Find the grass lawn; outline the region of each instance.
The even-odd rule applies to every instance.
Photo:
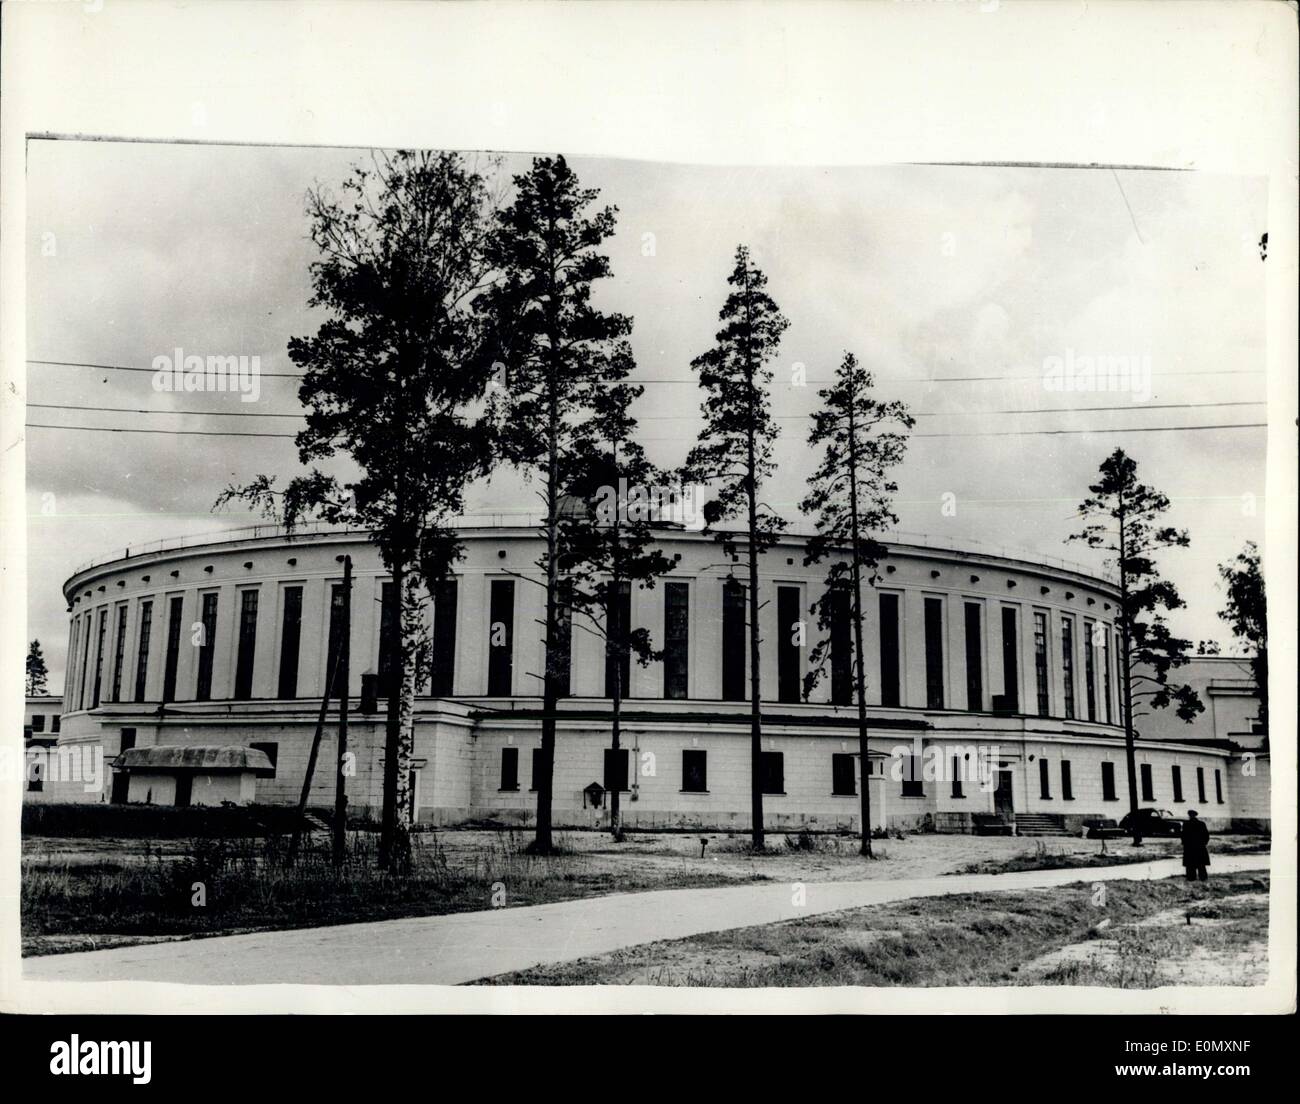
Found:
[[[363,833],[352,837],[353,853],[347,866],[337,871],[330,862],[328,842],[319,837],[307,845],[292,869],[275,859],[283,840],[217,839],[147,843],[143,841],[32,841],[22,864],[22,953],[30,955],[95,949],[172,938],[327,925],[488,909],[495,904],[516,907],[617,892],[741,884],[766,878],[749,863],[742,867],[692,867],[679,861],[639,866],[599,861],[599,851],[573,849],[563,834],[556,837],[562,853],[542,858],[525,853],[531,833],[475,833],[472,842],[436,833],[414,833],[412,873],[395,877],[376,870],[373,838]]]
[[[375,870],[372,833],[351,834],[356,853],[341,873],[332,869],[323,835],[315,835],[294,869],[281,865],[284,837],[228,835],[220,838],[121,838],[75,834],[24,835],[22,871],[23,954],[56,953],[175,938],[326,925],[539,904],[623,892],[736,885],[758,881],[813,882],[926,877],[975,867],[982,872],[1123,861],[1122,853],[1138,850],[1146,861],[1175,856],[1176,843],[1153,843],[1139,850],[1111,844],[1103,857],[1098,842],[1064,838],[1041,842],[1015,838],[916,834],[877,842],[875,862],[861,858],[854,836],[770,832],[768,850],[754,854],[744,833],[633,833],[622,844],[597,831],[561,832],[562,854],[542,858],[526,854],[530,830],[457,829],[414,833],[413,873],[399,878]],[[1217,836],[1211,849],[1227,851],[1229,842]],[[196,883],[202,884],[202,903],[196,903]]]
[[[634,984],[730,987],[831,986],[975,986],[1073,984],[1142,988],[1171,984],[1262,984],[1267,975],[1268,875],[1248,873],[1218,877],[1203,885],[1190,885],[1180,878],[1148,882],[1102,882],[1103,895],[1089,883],[1025,892],[1003,892],[916,899],[782,923],[707,934],[678,941],[649,944],[575,962],[552,965],[488,979],[482,984],[601,985]]]

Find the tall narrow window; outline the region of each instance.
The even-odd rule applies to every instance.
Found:
[[[300,585],[284,588],[280,654],[277,695],[281,699],[294,699],[297,695],[297,689],[301,632],[303,589]]]
[[[1152,767],[1149,763],[1140,765],[1140,776],[1142,800],[1150,802],[1155,800]]]
[[[1050,784],[1050,767],[1047,759],[1040,756],[1038,762],[1039,767],[1040,795],[1040,799],[1047,800],[1051,799]]]
[[[511,695],[513,684],[513,633],[514,611],[514,580],[493,580],[491,584],[489,606],[489,636],[488,695],[502,697]]]
[[[964,798],[962,761],[961,757],[954,755],[951,760],[952,770],[952,775],[951,796],[954,798]]]
[[[879,603],[880,615],[880,625],[881,705],[897,707],[900,703],[899,652],[899,599],[897,594],[881,594]]]
[[[73,618],[71,625],[71,631],[68,654],[69,671],[64,681],[69,695],[69,699],[64,706],[70,711],[76,707],[75,697],[78,647],[80,628],[80,618]]]
[[[1084,620],[1084,635],[1085,684],[1087,720],[1096,721],[1096,687],[1094,646],[1095,630],[1095,622]]]
[[[101,690],[103,670],[104,648],[107,623],[107,608],[99,610],[96,637],[94,674],[92,708],[98,707],[101,700]]]
[[[1013,713],[1019,713],[1018,643],[1017,638],[1016,611],[1011,607],[1003,607],[1001,612],[1004,684],[1004,695],[1006,708]]]
[[[339,652],[343,641],[343,623],[345,596],[343,583],[331,583],[330,594],[326,660],[322,684],[331,695],[339,689],[330,684],[336,669],[336,663],[340,662]],[[379,677],[379,694],[386,697],[389,692],[389,686],[385,684],[383,677]],[[381,636],[385,634],[381,625]]]
[[[800,701],[801,665],[801,611],[800,588],[791,586],[780,586],[777,591],[778,603],[778,700],[787,703]]]
[[[964,618],[965,624],[965,643],[967,708],[971,711],[982,711],[984,707],[983,696],[982,667],[983,663],[982,646],[981,605],[973,602],[965,604]]]
[[[431,659],[430,693],[435,697],[446,697],[453,694],[456,644],[456,628],[458,605],[458,583],[455,578],[442,579],[436,584],[433,598],[434,620]]]
[[[1215,784],[1216,801],[1219,805],[1224,803],[1221,773],[1220,769],[1216,768],[1214,772]]]
[[[688,694],[689,630],[689,585],[681,582],[669,582],[664,584],[665,623],[664,640],[664,697],[670,699],[686,699]]]
[[[1205,772],[1203,767],[1197,766],[1196,773],[1198,797],[1198,801],[1202,804],[1207,803]]]
[[[162,702],[171,702],[175,700],[179,646],[182,628],[183,596],[175,596],[169,599],[169,608],[165,658]]]
[[[831,702],[836,705],[850,704],[853,700],[851,599],[848,590],[839,586],[831,594],[830,652],[831,674]]]
[[[1117,800],[1114,763],[1104,761],[1101,765],[1103,799],[1110,801]]]
[[[1035,611],[1034,616],[1034,639],[1037,712],[1039,716],[1045,717],[1049,715],[1050,705],[1048,659],[1048,640],[1047,613]]]
[[[518,749],[514,747],[503,747],[502,751],[499,790],[504,791],[515,791],[519,790],[518,773]]]
[[[259,599],[257,590],[249,589],[241,592],[241,600],[234,698],[238,700],[251,700],[256,647],[257,620]]]
[[[1102,643],[1102,662],[1103,684],[1104,718],[1107,724],[1112,724],[1111,655],[1111,650],[1110,646],[1111,634],[1108,628],[1103,632]]]
[[[553,672],[556,696],[565,699],[571,695],[572,685],[573,597],[573,585],[571,580],[561,579],[557,588],[556,611],[556,639],[553,650]]]
[[[941,598],[927,597],[924,601],[924,617],[927,708],[937,710],[944,708],[943,644],[943,603]]]
[[[746,622],[745,593],[743,586],[735,579],[728,579],[723,587],[722,662],[722,699],[732,701],[746,701],[745,678],[746,674],[745,637]]]
[[[605,748],[604,753],[604,786],[607,791],[629,792],[629,753],[627,748]]]
[[[124,603],[118,607],[115,632],[114,659],[112,685],[110,700],[115,703],[121,702],[121,691],[125,654],[127,615],[127,607]]]
[[[1073,800],[1071,764],[1069,760],[1062,760],[1060,768],[1061,772],[1061,786],[1062,800]]]
[[[606,615],[606,631],[608,635],[605,668],[605,696],[613,698],[616,686],[614,681],[617,676],[620,697],[626,698],[630,693],[630,654],[626,645],[626,639],[631,627],[631,583],[623,580],[618,586],[616,593],[613,589],[607,590]]]
[[[390,581],[381,584],[381,598],[379,644],[377,667],[378,681],[381,695],[388,696],[393,692],[400,674],[394,661],[394,642],[393,638],[398,616],[396,586]]]
[[[1066,616],[1062,621],[1062,647],[1064,714],[1067,719],[1075,719],[1074,641],[1074,619]]]
[[[201,620],[202,634],[199,650],[195,700],[200,701],[210,700],[212,689],[212,679],[217,621],[218,595],[215,591],[202,594]]]
[[[79,704],[84,709],[87,702],[88,676],[91,665],[91,647],[93,632],[93,614],[88,612],[85,617],[84,624],[84,635]]]
[[[1182,803],[1184,799],[1183,794],[1181,768],[1179,765],[1171,765],[1171,778],[1173,793],[1173,801]]]

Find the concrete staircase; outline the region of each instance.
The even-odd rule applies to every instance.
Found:
[[[1063,816],[1056,814],[1019,814],[1015,817],[1017,833],[1022,836],[1050,836],[1067,837],[1072,834],[1065,829]]]

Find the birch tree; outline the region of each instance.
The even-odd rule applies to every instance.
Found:
[[[245,487],[228,487],[216,505],[242,498],[291,528],[310,517],[367,529],[391,578],[398,603],[387,644],[397,676],[389,682],[379,860],[389,870],[409,866],[409,779],[414,740],[413,710],[427,596],[464,551],[452,523],[462,511],[466,484],[486,470],[491,455],[488,423],[471,412],[483,401],[491,371],[472,303],[492,280],[484,247],[492,205],[485,178],[458,154],[401,151],[372,154],[369,165],[356,164],[337,195],[319,186],[308,193],[307,212],[318,259],[311,264],[312,307],[326,316],[314,336],[291,338],[288,356],[304,372],[298,396],[306,409],[306,427],[295,437],[299,461],[311,469],[278,489],[275,476],[260,476]],[[339,477],[311,465],[332,460],[349,461],[354,477]]]

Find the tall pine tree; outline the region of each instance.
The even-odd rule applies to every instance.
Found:
[[[480,303],[502,374],[491,399],[500,458],[538,480],[545,513],[540,528],[543,546],[537,565],[545,586],[543,701],[538,769],[535,853],[552,852],[552,802],[557,708],[568,673],[568,627],[564,612],[569,586],[562,577],[566,561],[564,512],[578,458],[596,432],[590,424],[606,388],[624,381],[634,366],[628,339],[633,322],[627,316],[599,311],[591,303],[593,284],[611,275],[608,259],[599,248],[614,231],[616,208],[593,208],[598,190],[583,188],[563,157],[538,157],[527,172],[514,176],[514,200],[498,212],[488,251],[501,279]]]
[[[606,694],[611,700],[611,748],[614,771],[609,790],[611,835],[617,840],[623,840],[621,812],[621,712],[633,658],[642,667],[659,658],[647,628],[634,626],[629,620],[634,590],[653,589],[656,579],[672,569],[674,562],[655,546],[654,524],[661,516],[664,504],[660,500],[662,480],[633,436],[636,424],[629,409],[644,389],[627,383],[610,386],[595,396],[588,437],[574,445],[566,484],[570,494],[589,505],[586,510],[571,513],[565,524],[560,557],[567,598],[578,625],[602,642],[606,665]]]
[[[39,696],[47,694],[48,671],[39,640],[35,639],[31,641],[26,659],[26,696]]]
[[[888,473],[901,462],[914,421],[903,402],[882,402],[872,397],[873,378],[852,353],[845,353],[832,386],[819,392],[823,405],[815,414],[808,444],[823,448],[822,460],[809,479],[809,492],[800,505],[801,511],[815,517],[816,532],[807,545],[805,565],[830,560],[823,594],[813,604],[822,636],[812,652],[805,681],[805,698],[822,677],[831,651],[832,628],[847,608],[853,627],[853,685],[857,708],[861,781],[861,855],[871,857],[870,771],[863,634],[863,583],[876,584],[878,560],[886,551],[871,535],[897,525],[891,502],[898,488]]]
[[[771,412],[769,388],[773,374],[770,367],[788,323],[766,291],[767,278],[752,262],[747,246],[738,246],[728,283],[731,289],[720,312],[721,328],[716,334],[714,347],[691,361],[705,395],[702,406],[705,422],[696,445],[690,450],[682,473],[686,481],[709,484],[715,497],[705,505],[706,531],[712,532],[730,558],[736,558],[737,534],[728,523],[741,522],[747,566],[747,597],[751,719],[751,795],[752,843],[755,850],[764,848],[761,733],[762,727],[758,560],[783,534],[786,522],[760,498],[760,488],[773,471],[773,446],[779,431]]]
[[[1118,448],[1100,465],[1098,481],[1089,487],[1091,494],[1079,507],[1079,515],[1087,524],[1068,539],[1105,552],[1119,579],[1120,601],[1117,619],[1120,636],[1120,691],[1124,728],[1130,814],[1138,809],[1137,769],[1135,760],[1136,718],[1152,710],[1174,706],[1179,718],[1188,723],[1205,708],[1194,690],[1187,685],[1170,682],[1169,674],[1187,662],[1192,642],[1173,635],[1162,613],[1185,606],[1172,583],[1161,578],[1154,557],[1163,550],[1190,545],[1188,533],[1160,523],[1170,504],[1166,495],[1138,481],[1137,463]],[[1134,834],[1135,846],[1142,841]]]

